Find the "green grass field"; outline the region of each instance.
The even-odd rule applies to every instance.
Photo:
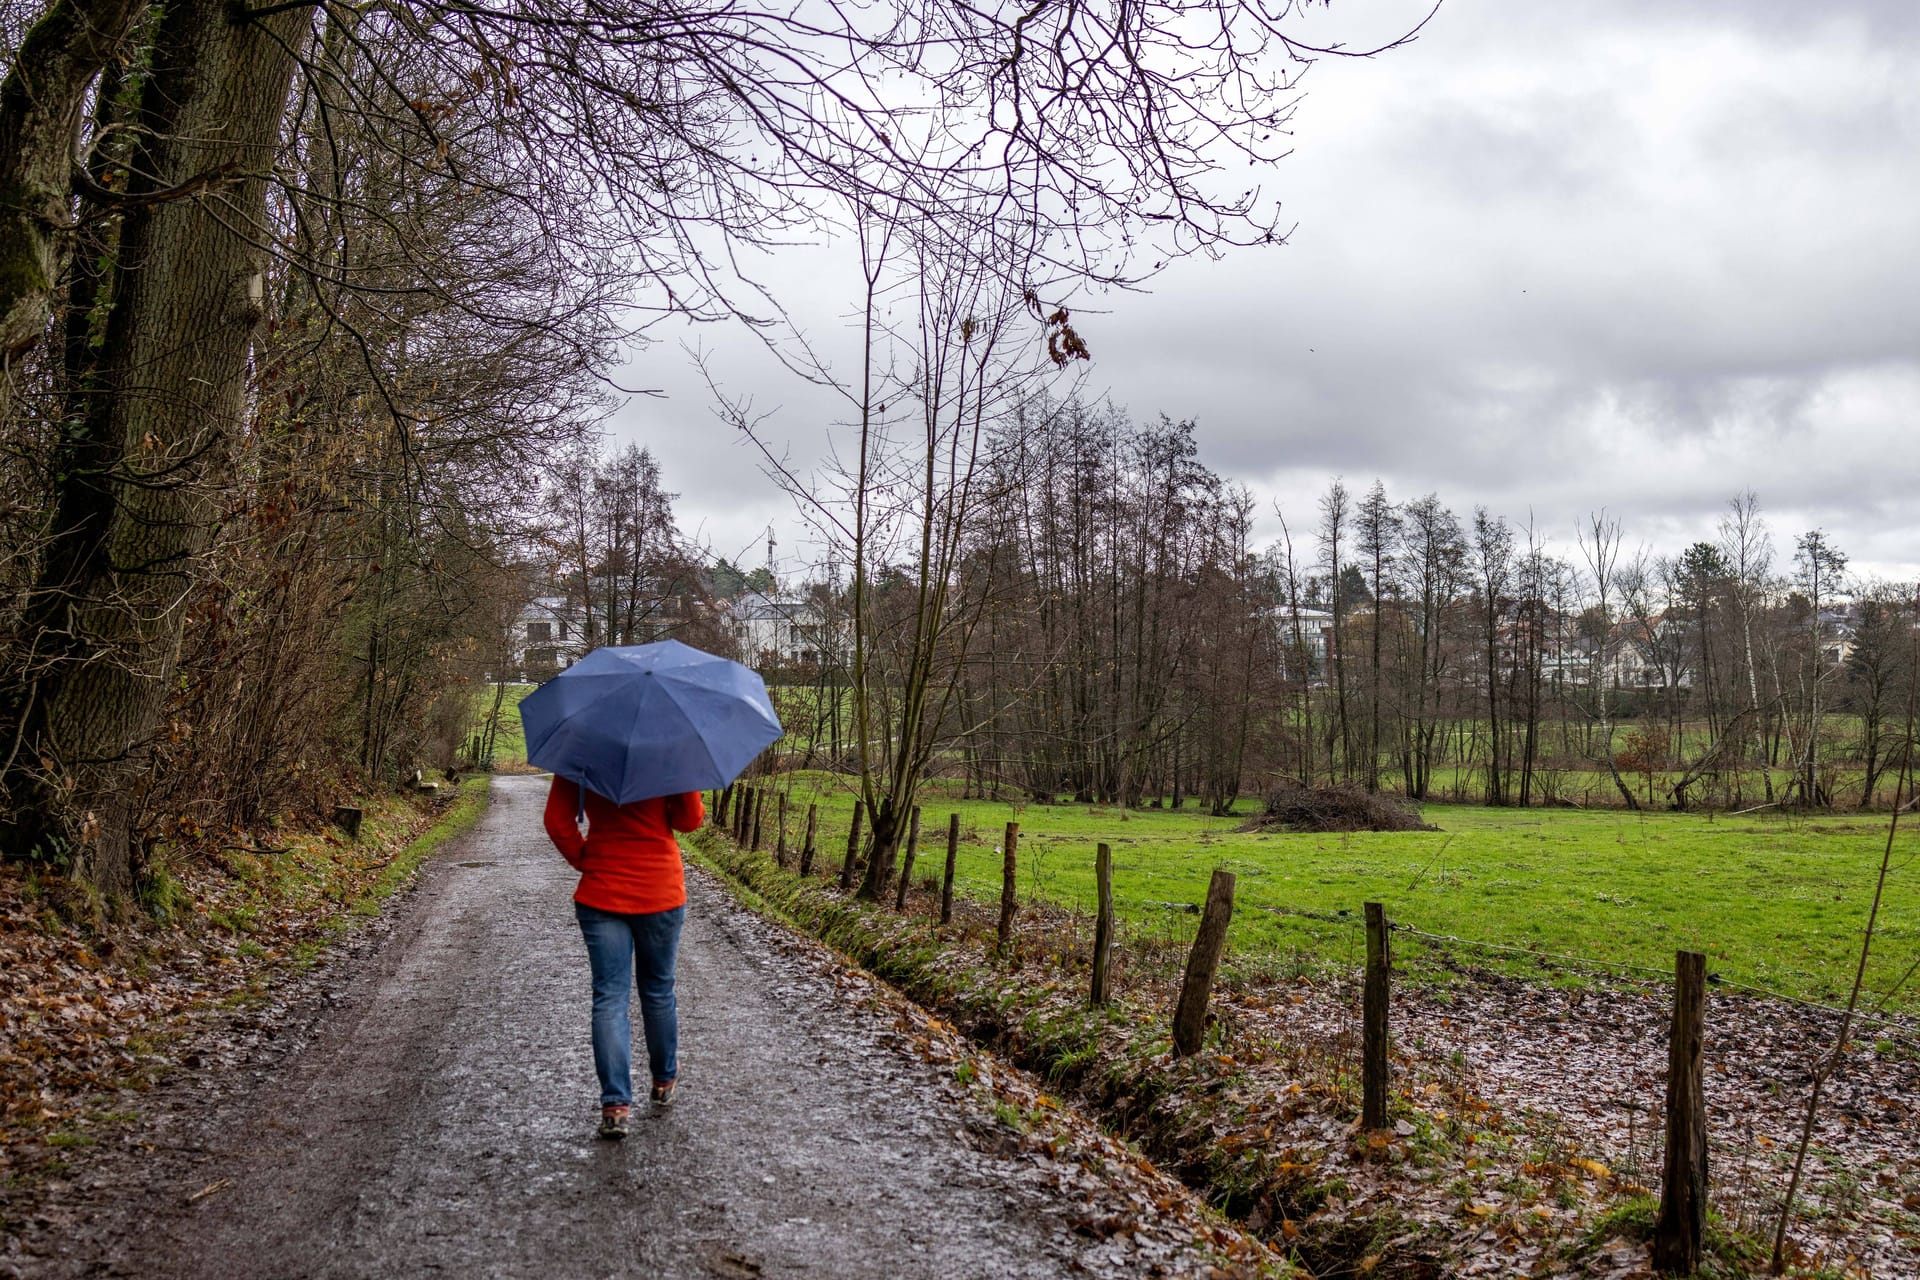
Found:
[[[519,704],[536,686],[529,683],[508,685],[500,710],[500,721],[494,738],[494,767],[510,769],[527,764],[524,733],[519,713]],[[475,693],[475,709],[476,725],[481,724],[493,708],[494,689],[488,685]]]
[[[976,898],[998,898],[1001,859],[994,851],[1007,821],[1019,821],[1022,892],[1091,911],[1095,844],[1112,845],[1118,913],[1128,926],[1173,938],[1190,937],[1194,918],[1161,904],[1200,902],[1213,867],[1224,866],[1238,875],[1232,943],[1242,962],[1265,959],[1278,966],[1359,963],[1361,904],[1381,900],[1395,920],[1432,933],[1670,971],[1675,949],[1704,950],[1712,970],[1729,980],[1824,1002],[1845,999],[1886,833],[1885,818],[1710,817],[1691,814],[1518,810],[1432,805],[1425,812],[1436,833],[1322,835],[1238,833],[1243,818],[1210,818],[1191,812],[951,801],[937,792],[923,800],[926,834],[914,878],[939,872],[948,812],[963,815],[957,884]],[[1920,954],[1920,833],[1910,826],[1899,838],[1867,985],[1876,994],[1892,986]],[[843,856],[852,800],[839,779],[795,774],[793,830],[816,795],[823,804],[818,855],[836,867]],[[1512,965],[1512,956],[1448,947],[1463,961]],[[1920,1012],[1919,975],[1890,1006]],[[1263,908],[1333,915],[1330,921],[1278,914]]]

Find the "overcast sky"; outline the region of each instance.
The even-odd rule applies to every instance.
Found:
[[[1204,461],[1310,526],[1314,496],[1337,473],[1357,492],[1379,477],[1396,499],[1434,491],[1464,515],[1478,503],[1569,542],[1580,515],[1603,505],[1623,519],[1629,543],[1669,552],[1711,534],[1729,496],[1757,491],[1785,567],[1796,533],[1821,526],[1865,574],[1920,578],[1920,4],[1912,0],[1616,0],[1610,3],[1449,0],[1418,42],[1371,61],[1324,61],[1309,73],[1295,128],[1297,150],[1265,179],[1298,227],[1285,247],[1173,266],[1146,294],[1086,298],[1077,320],[1096,357],[1083,385],[1143,417],[1195,418]],[[616,415],[612,431],[657,453],[684,527],[718,553],[762,564],[766,526],[776,527],[783,570],[794,573],[805,546],[795,514],[747,448],[714,419],[708,394],[672,338],[636,352],[626,384],[666,388],[667,398],[635,398]],[[735,330],[692,331],[733,393],[750,395],[799,466],[818,456],[836,411]],[[790,249],[774,271],[799,320],[831,345],[852,281],[836,249]],[[1310,18],[1309,36],[1367,41],[1392,5],[1341,4]]]

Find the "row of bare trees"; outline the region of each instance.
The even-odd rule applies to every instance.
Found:
[[[1791,563],[1777,566],[1770,532],[1751,493],[1730,501],[1716,537],[1668,554],[1629,548],[1620,522],[1602,511],[1581,522],[1569,554],[1558,553],[1534,527],[1519,528],[1481,508],[1464,520],[1431,495],[1395,504],[1378,484],[1356,502],[1337,480],[1322,495],[1312,558],[1283,543],[1275,559],[1283,631],[1290,642],[1292,718],[1303,734],[1292,764],[1302,782],[1321,777],[1377,790],[1388,779],[1416,799],[1435,793],[1438,770],[1453,771],[1453,795],[1497,805],[1614,799],[1624,805],[1872,804],[1881,799],[1894,744],[1912,731],[1896,714],[1915,672],[1920,604],[1911,585],[1855,581],[1846,576],[1846,558],[1819,529],[1797,537]],[[1309,628],[1320,631],[1316,650],[1303,643]]]
[[[70,85],[83,163],[61,195],[52,286],[37,293],[44,326],[7,352],[4,475],[9,517],[2,623],[3,831],[8,854],[78,870],[107,891],[124,894],[159,841],[195,846],[321,799],[353,778],[390,779],[457,740],[474,681],[523,592],[518,562],[533,491],[523,480],[591,426],[602,406],[595,376],[610,339],[608,280],[582,273],[517,195],[519,156],[464,120],[482,86],[450,76],[371,16],[287,6],[256,20],[193,4],[134,12],[113,32],[106,14],[55,4],[28,33],[5,84],[44,110],[55,106],[30,52],[78,21],[99,41],[93,78]]]
[[[1000,496],[973,535],[969,560],[986,642],[960,676],[963,707],[980,730],[967,745],[967,766],[977,787],[1005,781],[1033,793],[1135,803],[1145,795],[1197,796],[1217,812],[1225,810],[1267,761],[1279,675],[1266,574],[1250,545],[1253,505],[1248,495],[1198,463],[1192,422],[1135,424],[1116,411],[1071,401],[1029,404],[996,438],[995,485]]]
[[[730,640],[714,606],[715,588],[699,554],[680,533],[673,514],[674,495],[664,489],[660,469],[650,451],[631,443],[603,454],[597,441],[588,441],[567,452],[547,476],[537,540],[543,551],[541,583],[558,591],[564,603],[558,616],[575,631],[557,638],[582,651],[602,645],[631,645],[673,638],[711,649],[726,649]]]
[[[1920,656],[1920,605],[1912,587],[1851,579],[1844,554],[1818,529],[1800,536],[1783,564],[1753,495],[1730,501],[1716,537],[1668,554],[1632,547],[1618,518],[1595,512],[1563,546],[1482,508],[1462,517],[1433,494],[1396,502],[1379,483],[1357,497],[1336,479],[1320,497],[1315,528],[1255,549],[1250,495],[1198,462],[1192,423],[1135,423],[1111,407],[1026,392],[1005,402],[972,448],[967,528],[932,561],[896,539],[854,609],[861,631],[853,683],[873,702],[915,686],[943,712],[914,726],[919,775],[932,765],[964,773],[971,787],[1126,804],[1199,802],[1216,813],[1280,780],[1506,805],[1571,803],[1640,806],[1873,805],[1885,799],[1891,761],[1915,729],[1902,717]],[[857,490],[903,513],[948,490],[869,474]],[[916,669],[896,637],[931,637],[938,663]],[[906,740],[891,722],[862,729],[882,755]],[[945,614],[925,613],[926,582],[947,580]]]

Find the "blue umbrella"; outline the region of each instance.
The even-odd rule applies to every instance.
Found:
[[[527,696],[519,706],[530,762],[575,782],[617,804],[727,785],[783,731],[760,676],[744,666],[670,639],[641,646],[598,648]]]

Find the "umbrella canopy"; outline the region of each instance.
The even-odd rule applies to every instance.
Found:
[[[760,676],[744,666],[672,640],[645,645],[596,649],[528,695],[519,706],[530,762],[576,782],[617,804],[727,785],[783,732]]]

